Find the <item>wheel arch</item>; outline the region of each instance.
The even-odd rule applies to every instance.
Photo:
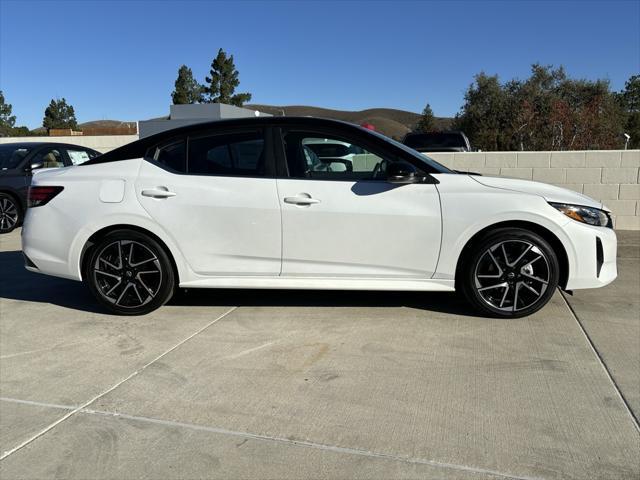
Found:
[[[86,241],[82,249],[80,256],[80,274],[84,277],[86,262],[89,257],[89,253],[98,241],[105,236],[110,233],[117,230],[131,230],[140,233],[149,237],[158,243],[165,252],[170,260],[176,281],[177,286],[180,281],[180,275],[175,258],[171,250],[163,239],[149,230],[139,226],[128,224],[114,224],[102,228],[93,233]]]
[[[559,277],[559,286],[565,290],[569,278],[570,268],[568,255],[565,247],[560,239],[549,229],[539,224],[533,222],[520,220],[510,220],[496,223],[486,226],[474,234],[465,244],[458,258],[456,269],[456,284],[461,276],[459,272],[473,248],[485,235],[494,230],[502,228],[519,228],[530,231],[537,234],[547,241],[557,255],[560,268]]]

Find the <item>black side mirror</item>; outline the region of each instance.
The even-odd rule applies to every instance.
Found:
[[[390,162],[387,166],[386,172],[387,174],[387,182],[395,184],[404,184],[419,183],[423,181],[423,177],[415,166],[408,162],[404,161],[398,161],[394,162]]]
[[[30,168],[30,170],[34,170],[38,169],[43,168],[44,164],[45,163],[41,160],[38,160],[31,163]]]

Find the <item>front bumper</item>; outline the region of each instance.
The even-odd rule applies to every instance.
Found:
[[[569,238],[570,248],[565,244],[569,260],[569,275],[566,287],[567,290],[573,290],[602,287],[612,282],[617,276],[617,238],[614,229],[603,227],[596,227],[571,221],[563,228]]]

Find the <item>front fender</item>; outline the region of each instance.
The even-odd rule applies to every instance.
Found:
[[[499,195],[503,198],[492,199],[467,206],[462,215],[455,213],[462,211],[452,204],[447,205],[446,198],[443,202],[443,232],[442,249],[437,269],[433,278],[454,280],[458,261],[464,248],[475,235],[484,230],[508,222],[527,222],[543,228],[555,235],[564,248],[568,260],[570,276],[577,266],[577,252],[576,245],[563,227],[571,220],[548,205],[546,201],[540,197],[517,194],[513,195]],[[509,205],[510,209],[504,210],[505,204]]]

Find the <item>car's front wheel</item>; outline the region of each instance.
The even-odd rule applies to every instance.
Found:
[[[120,315],[138,315],[148,313],[160,307],[170,299],[175,289],[175,277],[171,262],[162,246],[152,238],[139,232],[128,230],[117,230],[103,237],[92,246],[85,267],[84,278],[90,290],[99,302],[109,310]]]
[[[14,230],[20,223],[22,215],[22,211],[19,204],[14,197],[4,193],[0,193],[0,234],[8,233]]]
[[[545,239],[533,232],[517,228],[505,228],[492,231],[472,246],[458,272],[460,276],[458,284],[467,300],[479,310],[491,316],[516,318],[529,315],[540,309],[550,300],[559,282],[559,262],[554,251]]]

